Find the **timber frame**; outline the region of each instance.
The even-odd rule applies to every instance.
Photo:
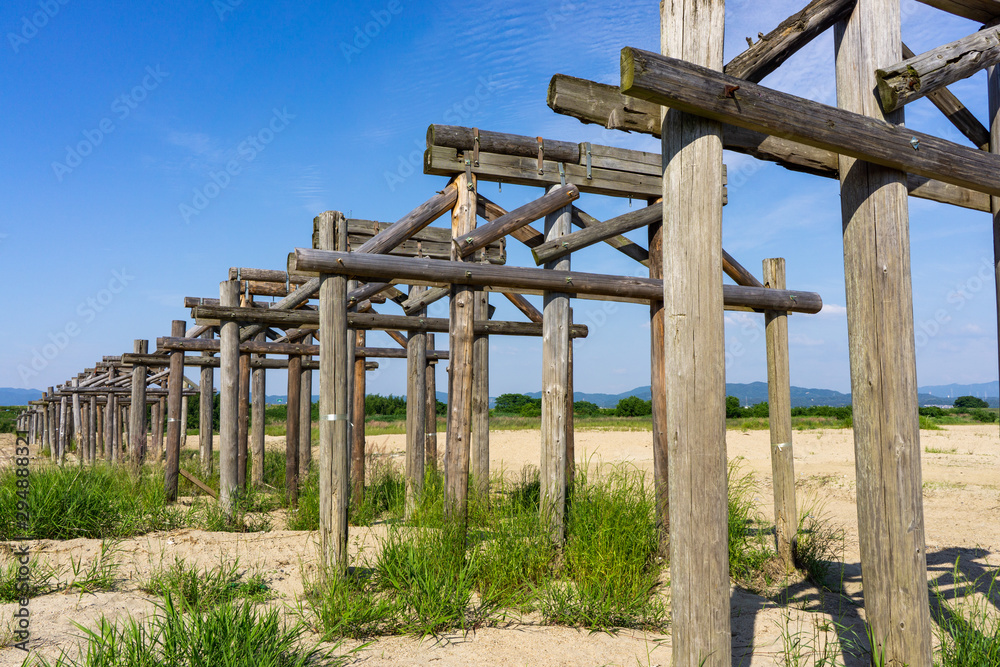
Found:
[[[542,336],[541,508],[556,543],[564,539],[565,494],[574,470],[572,340],[589,332],[572,321],[571,299],[586,298],[648,304],[650,310],[654,477],[660,546],[671,562],[673,665],[730,665],[729,588],[726,542],[723,309],[761,313],[765,316],[777,549],[787,567],[794,567],[797,520],[790,422],[787,314],[819,312],[820,295],[786,289],[784,259],[764,258],[761,280],[721,247],[721,212],[728,199],[722,148],[841,182],[862,563],[868,622],[888,664],[931,665],[908,243],[907,195],[992,213],[1000,230],[1000,73],[991,71],[990,122],[983,124],[944,86],[1000,61],[996,30],[982,31],[919,56],[905,47],[900,36],[898,0],[814,0],[728,63],[722,62],[724,0],[673,0],[661,6],[662,54],[623,47],[620,88],[559,74],[552,77],[546,101],[553,111],[605,127],[660,136],[662,153],[443,125],[429,125],[423,172],[448,178],[443,188],[392,225],[323,211],[313,221],[312,248],[293,248],[282,269],[229,268],[216,296],[185,298],[194,327],[176,319],[151,353],[145,340],[48,390],[18,418],[18,428],[62,465],[74,440],[79,464],[163,461],[167,495],[176,499],[187,398],[198,395],[201,424],[211,425],[215,367],[220,369],[220,505],[229,512],[247,485],[262,484],[264,377],[267,369],[288,369],[286,483],[291,504],[312,456],[309,442],[312,370],[320,370],[320,559],[335,570],[347,568],[347,507],[365,492],[364,377],[380,357],[407,359],[406,515],[423,493],[424,470],[439,465],[434,366],[449,363],[448,416],[443,459],[446,509],[464,520],[469,493],[489,494],[489,335]],[[835,29],[839,107],[830,107],[768,89],[759,82],[814,37]],[[903,128],[902,106],[918,96],[928,96],[973,145],[965,146]],[[569,265],[574,252],[602,242],[642,265],[648,279],[587,273]],[[576,206],[581,193],[636,199],[646,206],[604,222]],[[934,7],[984,24],[1000,18],[1000,0],[921,0]],[[509,212],[477,191],[483,181],[541,188],[539,196]],[[522,313],[525,321],[494,321],[490,294],[500,294]],[[507,236],[530,248],[536,267],[507,265]],[[368,330],[386,331],[399,348],[366,347]],[[210,426],[200,440],[203,471],[212,469],[213,434]],[[428,318],[427,306],[447,297],[449,318]],[[648,248],[623,235],[646,227]],[[132,405],[152,405],[152,428],[140,409],[126,419]],[[198,385],[183,376],[189,365],[202,371]],[[447,333],[448,349],[437,349],[434,335]],[[684,187],[693,172],[705,187]],[[376,312],[395,303],[402,315]],[[541,295],[541,311],[524,295]]]

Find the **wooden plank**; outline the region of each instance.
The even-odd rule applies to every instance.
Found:
[[[219,470],[220,480],[219,503],[220,508],[229,518],[234,515],[238,494],[238,446],[239,432],[238,427],[239,405],[239,357],[242,332],[235,320],[222,323],[219,334],[220,368],[220,387]],[[224,306],[235,307],[239,302],[239,283],[235,281],[220,282],[220,301]],[[157,345],[160,349],[164,347],[158,339]],[[198,341],[205,343],[215,343],[215,341]]]
[[[883,110],[889,113],[913,101],[970,76],[1000,61],[1000,28],[988,27],[963,38],[935,48],[922,54],[906,58],[892,65],[876,70],[876,79]]]
[[[597,123],[612,129],[641,132],[660,136],[660,105],[624,95],[616,87],[564,75],[555,75],[550,82],[547,104],[558,113],[573,116],[586,123]],[[836,153],[731,125],[723,124],[723,148],[776,163],[787,169],[832,178],[838,178],[838,161]],[[911,196],[989,212],[989,197],[978,192],[909,173],[907,186]]]
[[[846,295],[852,391],[861,565],[864,572],[866,620],[885,664],[931,667],[932,655],[925,548],[914,333],[905,175],[895,169],[855,160],[859,155],[842,155],[840,161]],[[877,135],[909,135],[901,110],[885,115],[875,95],[875,69],[900,60],[899,0],[868,0],[859,3],[849,20],[837,25],[835,36],[838,101],[850,118],[870,117],[874,127],[893,128]],[[974,164],[959,156],[994,157],[976,149],[951,150],[938,168],[949,169],[949,159],[960,159],[967,165]],[[910,153],[929,155],[921,137],[919,150],[910,149]]]
[[[569,204],[579,198],[580,191],[573,185],[552,187],[545,195],[506,214],[478,228],[470,230],[462,235],[454,237],[453,242],[458,251],[458,258],[465,258],[492,242],[509,234],[515,229],[523,227],[553,211]]]
[[[181,441],[181,431],[186,425],[186,415],[181,414],[182,393],[183,387],[182,382],[184,362],[184,351],[171,351],[170,356],[170,370],[167,403],[167,434],[165,446],[165,490],[168,501],[173,502],[177,500],[179,459]],[[186,329],[186,323],[182,320],[173,320],[171,327],[171,336],[183,336]],[[115,435],[117,440],[119,430],[116,424]]]
[[[438,281],[461,285],[498,288],[507,287],[520,292],[531,290],[551,291],[557,289],[573,294],[588,294],[606,297],[620,296],[648,300],[658,298],[663,282],[645,278],[529,268],[390,257],[328,252],[301,248],[295,250],[295,260],[299,268],[306,271],[340,272],[361,276],[379,274],[417,283],[431,275]],[[724,304],[733,306],[815,313],[821,309],[822,301],[817,293],[773,290],[735,285],[723,285]],[[379,321],[389,325],[395,321],[388,316],[379,316]],[[494,328],[489,333],[501,331],[494,322],[482,326]],[[372,316],[358,314],[358,326],[362,326],[363,318]]]
[[[253,487],[260,488],[264,483],[265,439],[266,385],[266,368],[255,366],[253,362],[259,360],[260,355],[252,355],[250,359],[251,371],[251,441],[250,445],[251,461],[251,483]],[[259,342],[264,341],[265,335],[263,331],[254,338]]]
[[[146,457],[147,441],[147,430],[146,413],[144,409],[131,411],[129,429],[130,457],[134,474],[139,474]],[[141,365],[133,366],[131,400],[133,405],[145,405],[146,401],[147,375],[147,368]],[[134,344],[134,354],[148,354],[148,340],[135,339]]]
[[[405,518],[411,519],[423,494],[425,466],[426,396],[426,355],[427,347],[426,332],[411,332],[408,338],[406,368],[407,372],[406,397],[406,460],[405,469],[406,481]],[[412,287],[411,294],[422,291],[422,287]]]
[[[796,507],[790,395],[790,379],[788,347],[787,313],[780,311],[766,311],[765,316],[769,421],[771,448],[772,481],[774,504],[777,554],[788,572],[793,571],[795,566],[794,558],[798,519]],[[763,259],[763,273],[765,286],[782,290],[785,286],[785,263],[783,258]]]
[[[542,386],[541,413],[540,511],[541,519],[555,544],[562,545],[565,539],[565,513],[567,486],[567,433],[566,429],[569,373],[569,323],[570,295],[562,292],[546,292],[543,297]],[[568,205],[559,210],[548,214],[545,219],[546,242],[554,242],[571,231],[571,211]],[[567,272],[570,267],[569,257],[563,257],[545,264],[545,270]]]
[[[556,237],[532,249],[532,254],[537,266],[547,263],[581,249],[648,225],[655,220],[662,219],[662,203],[633,210],[605,221],[590,225],[576,232],[569,232],[565,235]]]
[[[180,468],[178,472],[182,476],[197,487],[212,497],[218,499],[219,495],[215,490],[210,487],[186,470]]]
[[[469,475],[472,420],[472,356],[474,332],[474,290],[469,286],[453,283],[450,302],[449,335],[450,367],[448,401],[449,416],[445,455],[444,499],[446,512],[464,526],[467,518],[468,479]],[[456,177],[459,198],[452,212],[452,230],[454,239],[472,233],[476,223],[476,176],[467,177],[463,172]],[[451,264],[469,267],[478,266],[468,262],[463,262],[456,247]]]
[[[948,119],[951,123],[971,141],[974,145],[983,150],[988,150],[989,138],[989,132],[955,95],[946,88],[941,88],[928,93],[927,97]],[[904,42],[902,46],[903,57],[908,59],[914,58],[916,54],[910,50]]]
[[[996,0],[916,0],[922,3],[939,9],[943,11],[981,23],[987,23],[1000,15],[1000,1]]]
[[[622,92],[707,118],[777,135],[854,158],[999,196],[1000,184],[993,176],[1000,168],[1000,157],[992,155],[884,121],[779,92],[721,74],[695,64],[627,47],[622,52]],[[732,97],[725,96],[726,86],[730,87]]]
[[[719,123],[671,109],[665,109],[662,124],[663,184],[663,243],[664,363],[670,374],[670,389],[666,395],[669,474],[672,664],[676,667],[728,667],[731,661],[730,592],[727,540],[726,454],[725,429],[725,365],[721,239],[722,128]],[[680,0],[661,4],[661,50],[666,54],[689,61],[707,72],[722,69],[725,0]]]
[[[791,56],[819,35],[849,15],[857,0],[813,0],[805,8],[781,22],[777,27],[725,65],[723,72],[734,77],[757,83],[776,69]]]

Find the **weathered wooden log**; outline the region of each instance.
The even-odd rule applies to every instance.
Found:
[[[987,27],[971,35],[938,47],[922,54],[907,58],[890,66],[876,70],[877,87],[883,110],[888,113],[957,81],[964,79],[1000,61],[1000,30],[996,27]]]
[[[956,15],[981,23],[987,23],[1000,16],[1000,1],[996,0],[916,0],[922,3]]]
[[[425,310],[427,306],[449,295],[450,293],[450,287],[436,287],[428,289],[411,290],[411,294],[402,305],[405,314],[412,315],[421,311]]]
[[[666,378],[663,300],[650,300],[650,343],[651,409],[655,512],[660,556],[667,559],[670,554],[668,430],[666,420],[667,405],[666,400],[667,383]],[[662,219],[649,225],[647,234],[649,247],[649,277],[655,279],[663,279],[663,248]]]
[[[239,359],[239,383],[238,430],[237,469],[237,484],[241,497],[246,494],[246,481],[249,458],[250,395],[250,353],[241,351]]]
[[[418,231],[430,224],[453,207],[458,195],[456,185],[452,182],[441,192],[437,194],[402,218],[396,223],[384,230],[355,250],[356,252],[378,254],[387,253]]]
[[[602,240],[613,248],[637,261],[642,264],[648,266],[648,251],[626,237],[622,235],[616,235]],[[583,229],[587,229],[602,222],[575,206],[572,209],[572,215],[571,220],[574,225]]]
[[[846,298],[851,373],[861,567],[864,573],[866,617],[875,646],[871,648],[888,664],[928,667],[932,666],[932,636],[929,610],[920,460],[920,446],[906,182],[898,164],[873,165],[864,155],[841,155],[840,168]],[[838,102],[849,123],[840,127],[850,133],[852,121],[868,117],[885,147],[898,146],[888,136],[910,136],[901,110],[886,115],[874,94],[876,69],[900,60],[899,0],[866,0],[859,2],[850,19],[838,25],[835,34]],[[938,169],[950,171],[956,158],[968,169],[976,164],[965,156],[995,158],[1000,166],[1000,158],[972,148],[941,151]],[[934,156],[921,136],[909,152],[925,158]],[[994,182],[997,167],[990,168]]]
[[[355,333],[355,353],[353,393],[351,401],[352,421],[355,425],[352,433],[350,474],[352,491],[351,496],[351,502],[358,506],[363,502],[365,489],[366,466],[365,419],[366,366],[365,344],[366,340],[366,331],[358,329]],[[401,358],[406,358],[406,351],[391,349],[392,353],[399,352]]]
[[[538,139],[529,137],[483,130],[478,131],[479,148],[481,152],[532,158],[537,158],[540,149]],[[473,151],[476,141],[476,135],[473,128],[431,124],[427,131],[427,146],[440,146],[465,151]],[[547,159],[559,162],[578,162],[580,158],[580,144],[562,141],[541,140],[543,156]]]
[[[504,296],[534,323],[543,323],[543,314],[535,308],[533,304],[522,295],[510,292],[504,292]]]
[[[771,446],[772,481],[774,501],[776,552],[789,573],[794,570],[795,547],[798,522],[796,507],[790,393],[790,378],[788,348],[787,314],[781,311],[766,311],[765,318],[769,423]],[[785,289],[785,263],[783,258],[763,259],[763,273],[765,286],[775,289]]]
[[[253,487],[260,488],[264,483],[265,441],[266,385],[266,369],[253,363],[260,360],[260,355],[251,355],[250,359],[251,373],[251,424],[250,433],[251,483]],[[258,341],[263,341],[265,337],[263,331],[254,338]]]
[[[664,111],[662,126],[663,179],[663,293],[665,333],[664,365],[670,375],[670,389],[666,394],[668,441],[671,548],[672,662],[675,667],[728,667],[731,661],[730,588],[727,536],[725,397],[725,359],[721,245],[722,213],[720,185],[722,164],[722,129],[719,123],[670,109]],[[697,64],[699,71],[714,72],[722,69],[725,0],[681,0],[661,4],[661,50],[666,54]]]
[[[134,473],[138,475],[146,458],[147,442],[146,436],[147,432],[146,413],[145,409],[132,410],[129,428],[130,454],[131,461]],[[147,378],[147,367],[140,365],[135,365],[132,372],[132,388],[131,399],[133,405],[145,405],[146,401]],[[144,355],[148,353],[148,341],[136,339],[134,343],[134,353],[138,355]]]
[[[312,368],[307,367],[304,357],[300,357],[301,377],[299,423],[299,453],[298,458],[299,468],[298,477],[300,486],[308,475],[312,457],[312,442],[311,438],[313,379]],[[309,343],[312,337],[311,333],[304,338],[304,342]]]
[[[319,314],[311,311],[267,311],[207,306],[202,306],[192,310],[199,316],[200,321],[216,320],[221,321],[235,320],[290,324],[294,322],[298,326],[319,326]],[[376,313],[348,313],[347,318],[351,329],[368,330],[404,330],[412,332],[431,332],[444,333],[448,331],[448,318],[425,318],[412,316],[387,315]],[[530,323],[483,320],[473,322],[477,334],[524,336],[541,336],[541,327]],[[319,353],[315,345],[283,343],[265,343],[247,342],[240,345],[240,351],[276,353],[280,349],[290,349],[288,353],[309,354]],[[218,350],[218,342],[211,341],[159,338],[157,342],[158,347],[165,349],[204,350]],[[588,334],[586,325],[575,325],[570,328],[572,337],[584,337]],[[745,301],[752,298],[752,295],[741,295],[735,298]],[[383,256],[365,255],[365,257],[389,257]],[[425,260],[442,264],[440,260]],[[422,261],[404,258],[403,261]]]
[[[826,30],[849,15],[857,0],[813,0],[805,8],[781,22],[778,27],[760,38],[760,40],[726,64],[723,71],[731,76],[757,83],[776,69],[791,56]]]
[[[79,394],[73,393],[71,399],[72,437],[68,439],[75,441],[76,447],[77,461],[81,465],[83,460],[81,454],[80,447],[82,428],[82,415],[80,398]],[[72,381],[74,388],[79,384],[79,378],[74,378]]]
[[[490,495],[490,446],[489,423],[489,336],[484,334],[476,334],[473,339],[472,362],[472,426],[470,446],[470,470],[474,484],[474,492],[480,501],[488,504]],[[489,293],[482,291],[475,291],[473,298],[474,317],[476,321],[489,320],[490,314]]]
[[[87,462],[93,466],[96,462],[96,458],[98,431],[97,417],[98,413],[97,396],[91,396],[89,402],[88,421],[89,421],[87,430],[88,434],[88,439]],[[37,429],[39,413],[35,412],[34,427]],[[33,439],[37,441],[37,433]]]
[[[164,452],[163,444],[164,428],[164,411],[166,402],[164,397],[158,397],[152,404],[150,411],[151,441],[152,458],[156,462],[162,460]]]
[[[426,375],[425,406],[425,466],[436,470],[438,457],[437,444],[437,408],[436,385],[436,361],[429,357],[427,361]],[[430,351],[434,346],[434,334],[427,333],[427,346]]]
[[[425,471],[425,439],[426,417],[425,411],[426,371],[426,356],[427,348],[425,332],[410,332],[408,340],[406,369],[407,373],[406,396],[406,447],[405,470],[406,481],[405,518],[411,519],[423,494]],[[416,294],[422,291],[422,287],[411,287],[410,294]]]
[[[214,368],[221,364],[221,360],[212,356],[211,352],[202,352],[201,360],[212,360],[213,366],[205,365],[201,366],[199,408],[199,449],[201,469],[203,474],[211,476],[214,465],[213,450],[214,426]],[[209,340],[214,339],[214,332],[210,330],[202,334],[202,338]]]
[[[242,333],[237,322],[228,321],[221,324],[218,342],[221,362],[220,371],[220,389],[219,468],[220,480],[219,503],[220,509],[228,516],[234,516],[238,499],[238,458],[239,436],[238,422],[239,412],[239,358]],[[220,282],[220,301],[224,306],[235,307],[239,304],[239,283],[235,281]],[[216,341],[199,340],[198,343],[215,345]],[[165,348],[158,339],[157,348]]]
[[[609,128],[640,132],[660,136],[660,106],[642,99],[623,95],[617,87],[559,74],[550,80],[548,104],[557,113],[573,116],[585,123],[596,123]],[[832,178],[838,178],[838,155],[832,151],[817,148],[783,138],[724,124],[723,129],[724,148],[776,163],[787,169]],[[989,212],[989,197],[978,192],[909,173],[907,186],[911,196]]]
[[[509,234],[512,230],[520,228],[566,205],[579,198],[579,191],[575,185],[552,187],[545,195],[490,222],[453,239],[460,258],[465,258],[492,242]]]
[[[1000,183],[992,176],[1000,170],[1000,157],[883,121],[776,91],[724,75],[694,64],[625,46],[622,52],[622,93],[722,122],[727,122],[758,131],[770,133],[868,162],[920,175],[993,195],[1000,195]]]
[[[403,349],[391,348],[356,347],[355,352],[356,359],[375,358],[392,358],[403,359],[407,358],[407,351]],[[448,359],[450,353],[446,350],[428,350],[426,357],[429,360],[433,360]],[[359,330],[359,333],[364,333],[364,330]]]
[[[576,232],[569,232],[565,235],[554,238],[532,249],[532,254],[537,265],[551,262],[575,251],[622,234],[648,225],[654,221],[662,219],[662,203],[637,209],[595,225],[590,225]]]
[[[542,396],[541,405],[540,518],[555,544],[560,547],[565,539],[565,513],[567,493],[566,434],[566,420],[569,362],[570,294],[548,290],[543,297]],[[552,243],[571,232],[571,210],[566,206],[560,210],[549,214],[545,219],[546,242]],[[569,256],[545,264],[545,270],[568,272],[570,267]]]
[[[179,469],[180,476],[182,476],[212,498],[218,499],[218,493],[199,479],[184,469]]]
[[[287,383],[285,463],[285,477],[286,499],[290,507],[297,507],[298,497],[299,435],[301,384],[301,357],[293,354],[289,359]]]
[[[181,349],[170,352],[170,370],[167,403],[168,418],[167,423],[167,436],[165,446],[165,490],[168,501],[173,502],[177,500],[179,460],[181,441],[181,428],[186,429],[186,415],[181,414],[183,383],[184,353]],[[171,327],[171,335],[175,337],[184,335],[186,328],[186,323],[182,320],[173,320]]]
[[[646,278],[527,268],[400,258],[327,252],[301,248],[295,250],[295,262],[300,269],[320,273],[339,273],[362,276],[378,273],[416,282],[432,277],[438,281],[475,286],[508,287],[519,291],[532,290],[550,291],[558,289],[566,293],[613,297],[618,296],[646,300],[656,299],[663,288],[662,282]],[[724,304],[762,309],[779,309],[794,312],[816,313],[822,308],[822,299],[813,292],[781,291],[735,285],[723,285]]]

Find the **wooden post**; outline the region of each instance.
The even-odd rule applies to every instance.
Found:
[[[425,465],[426,399],[426,332],[409,332],[407,344],[406,447],[406,484],[405,519],[411,519],[423,492]],[[410,295],[415,296],[423,292],[425,287],[411,286]],[[426,309],[415,313],[419,316],[426,316]]]
[[[311,463],[311,450],[312,396],[313,374],[312,369],[303,368],[301,375],[299,423],[299,447],[298,462],[299,466],[298,477],[300,485],[307,477]],[[308,334],[301,343],[310,344],[312,340],[312,334]],[[313,358],[311,356],[303,357],[303,361]]]
[[[204,365],[201,370],[199,387],[200,391],[199,402],[199,444],[201,468],[203,475],[211,476],[214,463],[213,453],[214,395],[214,368]],[[202,334],[201,338],[210,340],[214,338],[214,332],[210,329]],[[214,354],[206,351],[200,354],[204,357],[210,357]]]
[[[105,417],[105,456],[106,460],[113,463],[117,461],[115,430],[117,411],[116,395],[109,391],[106,396]],[[113,382],[115,375],[115,368],[109,368],[108,382],[109,386]]]
[[[567,494],[572,491],[575,478],[575,437],[574,414],[574,359],[573,338],[570,337],[567,348],[568,355],[567,362],[567,400],[565,429],[566,447],[566,468]],[[573,321],[573,311],[572,306],[569,310],[569,321],[571,326]]]
[[[561,545],[565,538],[565,514],[567,483],[566,444],[566,418],[569,364],[569,324],[570,296],[564,293],[544,292],[543,297],[542,387],[541,424],[541,484],[540,509],[543,521],[547,524],[554,542]],[[544,225],[546,241],[552,241],[571,232],[571,207],[567,206],[546,216]],[[571,267],[568,255],[543,265],[547,269],[568,271]]]
[[[450,301],[449,336],[450,365],[448,430],[446,440],[444,494],[445,510],[451,516],[457,516],[463,525],[467,516],[468,482],[470,463],[472,400],[472,382],[474,302],[475,289],[464,285],[452,285]],[[461,174],[454,179],[458,190],[458,198],[452,213],[452,234],[457,238],[469,233],[476,225],[476,177]],[[460,260],[457,249],[452,249],[452,260]]]
[[[251,430],[251,459],[251,482],[254,487],[260,487],[263,483],[265,444],[266,379],[266,369],[262,367],[252,369],[251,392],[252,407],[251,412],[252,421]],[[262,342],[266,339],[263,331],[256,336],[255,340]],[[254,355],[255,358],[263,358],[265,355]]]
[[[238,321],[227,320],[222,323],[220,329],[220,436],[219,440],[220,462],[220,481],[219,506],[228,516],[232,516],[238,501],[239,487],[238,480],[239,416],[240,334]],[[220,283],[220,305],[237,306],[239,302],[239,281],[225,281]]]
[[[89,440],[89,401],[85,401],[81,399],[81,429],[78,447],[78,456],[80,465],[85,465],[88,461],[90,441]],[[22,417],[22,426],[24,425]]]
[[[320,510],[321,562],[330,572],[345,572],[347,565],[347,551],[349,475],[350,454],[348,438],[347,351],[347,282],[344,276],[321,275],[319,291],[320,311]],[[320,215],[318,221],[318,248],[347,250],[347,225],[343,213],[331,211]]]
[[[152,459],[158,463],[161,459],[163,452],[163,414],[162,410],[164,403],[163,398],[156,398],[152,403],[150,412],[151,432],[151,441]]]
[[[129,436],[130,458],[134,474],[138,475],[146,458],[147,442],[146,403],[147,367],[143,365],[134,365],[132,372],[131,410],[129,426]],[[148,341],[136,339],[134,343],[134,354],[148,354]]]
[[[241,495],[246,493],[246,479],[248,463],[250,408],[250,354],[241,352],[239,358],[239,382],[238,389],[239,393],[238,412],[238,446],[237,483]]]
[[[165,488],[167,499],[171,502],[176,500],[178,491],[179,461],[181,442],[181,429],[186,427],[186,415],[182,415],[182,400],[184,364],[184,352],[179,350],[170,352],[167,409],[168,413],[165,461]],[[184,320],[173,320],[171,327],[171,335],[177,337],[185,336],[186,324]]]
[[[861,561],[866,617],[875,640],[889,664],[930,667],[932,658],[921,481],[919,428],[905,172],[840,156],[846,296],[851,373]],[[837,24],[835,33],[838,104],[842,109],[899,125],[902,132],[903,110],[884,115],[875,94],[875,70],[901,60],[900,0],[861,0],[847,20]]]
[[[668,444],[673,666],[678,667],[717,667],[731,664],[730,602],[727,518],[727,465],[725,435],[725,372],[722,282],[722,135],[720,123],[665,108],[662,123],[663,194],[663,223],[664,365],[672,376],[665,411]],[[723,65],[724,0],[682,0],[661,4],[661,51],[666,55],[720,71]]]
[[[287,384],[286,419],[286,451],[285,474],[286,499],[291,508],[297,507],[298,493],[299,451],[300,442],[299,435],[301,389],[302,359],[301,355],[289,355],[288,360]]]
[[[189,397],[182,393],[181,413],[182,417],[181,438],[181,448],[186,450],[186,446],[188,434],[187,423],[188,425],[189,403]],[[182,392],[184,382],[182,376]]]
[[[83,459],[81,450],[82,444],[82,419],[80,393],[74,392],[72,396],[72,421],[73,435],[76,445],[76,452],[78,464],[82,463]],[[79,378],[72,378],[72,385],[75,389],[79,387]]]
[[[97,395],[91,395],[89,399],[89,406],[88,415],[89,421],[87,430],[88,434],[88,439],[87,462],[92,465],[96,462],[96,454],[98,434],[98,416]]]
[[[356,356],[354,366],[354,377],[352,407],[352,419],[354,426],[352,435],[351,464],[352,501],[357,506],[363,501],[365,486],[366,467],[365,414],[366,377],[365,366],[366,358]],[[365,347],[367,333],[363,330],[356,330],[355,337],[355,347]]]
[[[650,301],[651,382],[652,438],[654,469],[654,492],[656,500],[656,517],[660,556],[669,559],[670,549],[668,448],[666,416],[667,408],[663,300]],[[649,278],[663,279],[662,217],[648,226],[649,261]]]
[[[771,440],[771,456],[777,552],[787,571],[793,571],[798,516],[796,509],[794,467],[791,422],[790,383],[788,345],[787,312],[767,310],[765,316],[768,380],[769,423]],[[763,259],[763,276],[765,286],[777,289],[785,289],[785,262],[783,258]]]
[[[991,66],[988,71],[988,97],[989,129],[990,133],[989,150],[993,153],[1000,153],[1000,66]],[[1000,197],[991,197],[991,211],[993,218],[993,235],[998,331],[1000,331]],[[1000,345],[1000,336],[998,336],[998,345]]]
[[[106,417],[107,405],[102,406],[98,406],[96,424],[96,439],[93,462],[96,464],[98,455],[103,459],[106,455],[105,423]]]
[[[436,387],[436,370],[437,362],[433,360],[427,360],[427,367],[425,373],[426,388],[425,393],[426,406],[425,411],[425,468],[437,469],[438,452],[437,447],[437,410]],[[427,345],[429,350],[435,350],[434,334],[427,333]]]
[[[67,397],[63,396],[60,400],[59,413],[59,450],[58,457],[59,465],[64,465],[69,434],[68,435],[69,425],[69,406]]]
[[[471,461],[471,470],[477,498],[481,503],[488,502],[490,485],[489,392],[489,334],[476,334],[473,340],[473,360]],[[489,297],[487,292],[479,290],[474,293],[474,320],[486,322],[489,318]]]
[[[49,416],[50,412],[47,392],[43,392],[41,411],[41,441],[39,445],[39,455],[41,454],[41,450],[45,449],[49,444],[48,435],[50,426],[49,423]]]

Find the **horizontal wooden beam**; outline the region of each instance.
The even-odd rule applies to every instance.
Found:
[[[921,54],[908,57],[896,64],[876,70],[876,78],[880,100],[884,110],[888,113],[957,81],[964,79],[1000,61],[1000,28],[990,27]]]
[[[917,1],[952,14],[985,24],[1000,16],[1000,0],[919,0]]]
[[[622,93],[643,98],[661,105],[754,130],[782,136],[789,139],[859,159],[950,183],[1000,197],[1000,157],[883,121],[783,93],[734,78],[701,66],[626,46],[622,53]]]
[[[565,75],[557,74],[551,78],[548,95],[548,106],[558,113],[571,116],[585,123],[595,123],[613,129],[640,132],[659,137],[661,128],[661,107],[657,104],[625,95],[616,87]],[[837,153],[724,123],[723,128],[723,148],[778,164],[789,170],[809,173],[827,178],[840,178]],[[990,213],[990,197],[982,193],[908,173],[907,184],[911,196]]]
[[[371,256],[298,248],[293,257],[297,270],[319,274],[338,274],[364,277],[372,275],[392,276],[411,283],[429,279],[454,284],[499,288],[506,287],[521,291],[534,290],[606,297],[626,297],[645,301],[662,300],[663,280],[567,271],[416,259]],[[724,301],[727,306],[814,313],[822,309],[822,300],[817,293],[724,285]]]

